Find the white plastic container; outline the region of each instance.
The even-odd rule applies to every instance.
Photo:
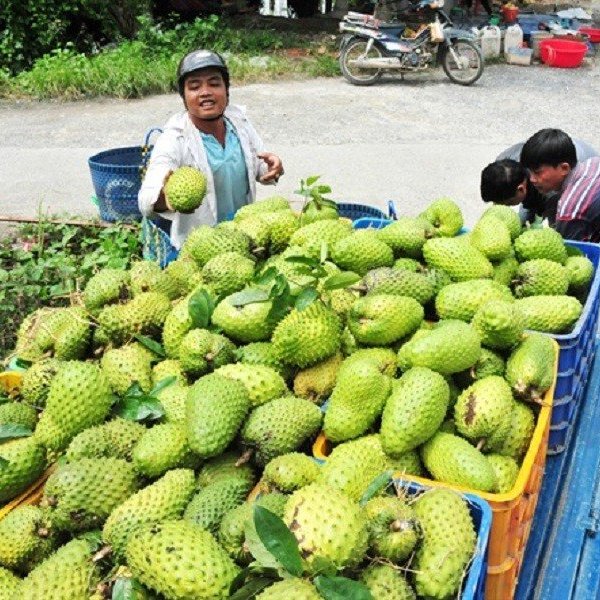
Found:
[[[523,32],[521,27],[517,24],[507,27],[506,32],[504,38],[504,55],[507,56],[509,50],[514,48],[518,48],[522,47],[523,39]]]
[[[532,61],[533,50],[530,48],[526,48],[520,47],[514,48],[514,47],[509,49],[506,53],[506,62],[509,64],[521,65],[526,66],[530,65]]]
[[[480,37],[481,49],[484,58],[495,58],[500,56],[501,48],[501,35],[500,28],[496,26],[486,26],[481,31]]]
[[[539,60],[540,58],[540,48],[539,43],[544,39],[549,39],[553,37],[552,33],[548,31],[535,31],[531,33],[531,40],[530,44],[533,51],[533,58]]]

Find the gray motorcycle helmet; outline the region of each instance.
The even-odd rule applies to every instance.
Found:
[[[184,56],[178,66],[177,73],[178,87],[179,93],[183,98],[184,94],[184,82],[186,77],[193,72],[206,68],[216,68],[221,72],[226,86],[227,94],[229,94],[229,72],[226,64],[224,60],[218,53],[203,49],[199,49],[191,52]]]

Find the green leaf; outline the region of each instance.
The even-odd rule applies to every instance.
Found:
[[[188,311],[193,323],[194,327],[203,329],[209,325],[213,310],[214,310],[214,303],[212,298],[206,289],[200,289],[192,295],[188,302]]]
[[[325,600],[373,600],[373,596],[367,587],[363,584],[353,580],[343,577],[337,577],[317,576],[314,581],[318,591]]]
[[[137,580],[132,578],[123,577],[121,578],[117,578],[113,587],[111,598],[111,600],[143,600],[148,597],[147,592]]]
[[[265,508],[255,504],[254,509],[254,522],[256,529],[258,535],[265,547],[290,574],[296,576],[301,576],[303,571],[302,561],[296,539],[282,520],[282,519]]]
[[[329,559],[323,556],[314,556],[311,563],[311,572],[315,575],[335,576],[337,573],[337,568],[335,564]]]
[[[296,299],[295,306],[297,310],[301,311],[305,309],[313,303],[319,296],[317,290],[313,288],[306,288],[302,290]]]
[[[254,278],[254,282],[258,285],[266,285],[270,283],[280,272],[274,267],[270,266],[261,274]]]
[[[134,381],[130,386],[125,393],[124,398],[134,397],[140,397],[145,395],[145,394],[140,385],[138,381]]]
[[[245,545],[256,561],[250,565],[263,569],[271,569],[277,571],[285,572],[285,570],[273,555],[268,551],[258,535],[253,519],[247,521],[244,528],[245,540]]]
[[[286,263],[287,262],[301,264],[314,268],[319,265],[319,261],[313,258],[304,256],[289,256],[285,258]]]
[[[322,175],[317,175],[319,176],[311,176],[306,179],[306,186],[309,187],[313,185],[318,181],[321,176]]]
[[[2,457],[0,457],[0,469],[4,468],[10,464],[10,462],[6,459]]]
[[[252,600],[263,590],[275,582],[275,580],[264,577],[260,577],[252,580],[229,596],[229,600]]]
[[[153,388],[149,393],[149,396],[155,397],[158,393],[167,387],[171,385],[177,381],[177,377],[173,375],[165,378],[159,381]]]
[[[124,398],[118,402],[115,408],[115,414],[125,419],[133,421],[150,421],[159,419],[164,416],[165,411],[161,403],[157,400],[148,396],[131,396]]]
[[[239,307],[244,306],[248,304],[265,302],[269,300],[269,295],[265,290],[254,288],[249,288],[233,294],[228,301],[232,306]]]
[[[355,273],[350,271],[338,273],[329,277],[323,282],[323,286],[325,290],[342,289],[354,284],[361,280],[361,276]]]
[[[12,423],[0,424],[0,441],[4,441],[13,439],[18,438],[27,437],[31,436],[33,432],[28,428],[20,424]]]
[[[148,337],[139,334],[135,334],[134,338],[138,341],[145,347],[152,352],[161,358],[165,358],[166,354],[162,346],[157,342]]]
[[[324,194],[329,193],[332,191],[330,186],[328,185],[320,185],[315,187],[315,191],[320,195]],[[321,200],[325,200],[327,199],[321,198]]]
[[[288,293],[284,295],[276,296],[272,301],[272,305],[268,315],[268,319],[277,322],[281,320],[288,312],[290,308],[292,300],[291,301],[291,296],[288,291]]]
[[[365,491],[359,502],[360,506],[364,506],[368,501],[381,491],[388,487],[390,485],[393,473],[393,471],[389,470],[382,473],[375,478],[370,484]]]
[[[328,249],[327,242],[323,241],[322,240],[320,251],[320,262],[322,263],[326,261],[328,256]]]

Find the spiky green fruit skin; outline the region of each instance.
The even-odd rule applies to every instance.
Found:
[[[436,480],[482,491],[490,492],[494,489],[495,481],[494,473],[485,456],[477,449],[464,439],[448,433],[438,432],[421,447],[421,457],[426,468]]]
[[[367,515],[370,553],[374,556],[389,560],[395,563],[400,563],[404,561],[410,556],[420,537],[419,525],[413,510],[405,501],[395,496],[371,498],[364,507]]]
[[[487,348],[482,347],[480,357],[476,364],[468,370],[454,375],[453,377],[456,383],[462,388],[467,387],[477,380],[494,375],[503,376],[505,371],[505,360],[500,354]],[[451,403],[453,407],[456,402]]]
[[[568,332],[578,320],[583,310],[582,304],[574,297],[562,295],[539,295],[519,299],[515,302],[525,316],[526,328],[547,333],[561,333]]]
[[[131,296],[130,281],[130,272],[119,269],[106,268],[99,271],[89,279],[83,293],[83,299],[86,309],[95,315],[104,305],[108,304],[126,301]]]
[[[203,465],[198,474],[198,479],[197,483],[200,488],[207,487],[219,479],[224,478],[228,478],[232,476],[245,478],[244,479],[250,489],[256,481],[256,476],[251,466],[247,463],[236,466],[241,456],[237,453],[233,452],[225,452],[217,457],[210,459]]]
[[[176,285],[180,296],[190,293],[193,289],[201,280],[201,270],[194,260],[190,257],[181,257],[171,262],[165,267],[164,271]]]
[[[406,257],[402,257],[395,260],[393,268],[398,269],[405,270],[416,273],[420,271],[422,267],[421,263],[417,259]]]
[[[405,453],[395,458],[391,458],[389,462],[390,463],[390,467],[394,472],[396,477],[405,478],[405,476],[410,475],[421,476],[423,473],[423,467],[417,450],[413,450]]]
[[[250,216],[238,222],[234,222],[235,227],[246,234],[251,240],[253,248],[258,249],[264,249],[268,248],[270,237],[270,227],[268,223],[259,216]]]
[[[227,296],[242,289],[253,277],[255,268],[255,264],[253,260],[237,252],[225,252],[210,259],[204,266],[202,270],[202,276],[205,283],[213,288],[216,294],[220,296]]]
[[[273,333],[272,341],[279,356],[285,363],[304,368],[317,363],[336,354],[340,347],[341,325],[339,318],[334,312],[319,301],[315,301],[303,310],[295,309],[280,321]]]
[[[514,403],[513,410],[511,414],[511,424],[508,435],[504,439],[502,445],[497,449],[497,453],[502,455],[511,457],[519,462],[525,455],[529,449],[535,426],[535,416],[530,407],[518,401]]]
[[[175,377],[176,381],[172,385],[188,385],[188,380],[182,369],[179,361],[174,359],[165,359],[155,364],[152,368],[152,379],[153,387],[170,377]]]
[[[374,600],[416,600],[415,592],[400,572],[392,566],[384,564],[376,564],[368,567],[361,573],[361,580],[369,589]]]
[[[33,364],[24,372],[20,392],[23,399],[26,403],[39,408],[43,408],[46,404],[50,383],[62,363],[56,359],[46,359]]]
[[[483,439],[487,443],[492,436],[496,445],[508,435],[511,421],[511,415],[514,401],[510,387],[503,377],[497,376],[489,376],[478,380],[460,394],[454,407],[454,419],[458,432],[465,437],[475,443]]]
[[[87,600],[100,580],[100,574],[98,569],[92,561],[92,548],[89,542],[82,539],[76,539],[65,544],[38,566],[24,579],[20,589],[21,598],[31,600]]]
[[[339,241],[331,248],[331,258],[340,268],[354,272],[360,275],[364,275],[370,270],[374,268],[387,266],[392,267],[394,260],[392,249],[386,244],[371,236],[360,231]]]
[[[108,381],[100,368],[92,363],[70,361],[62,365],[51,382],[45,409],[42,414],[35,432],[35,439],[51,450],[58,451],[65,449],[73,438],[83,430],[100,423],[106,418],[113,402],[113,397]]]
[[[284,251],[288,245],[293,234],[299,227],[299,219],[292,211],[286,210],[270,213],[266,213],[261,215],[262,220],[266,222],[269,226],[269,250],[272,255]]]
[[[41,331],[36,337],[36,344],[43,354],[50,355],[59,360],[75,360],[85,357],[91,337],[91,331],[89,317],[85,309],[81,307],[73,306],[74,307],[56,309],[41,327]]]
[[[457,321],[452,321],[430,331],[424,331],[423,334],[408,341],[400,349],[398,355],[398,363],[401,369],[406,370],[413,367],[426,367],[439,373],[446,375],[459,372],[469,368],[475,364],[480,357],[481,345],[479,337],[474,329],[468,324]]]
[[[188,446],[185,428],[184,424],[161,423],[145,431],[133,449],[132,456],[134,466],[138,473],[153,478],[161,476],[168,470],[179,467],[194,467],[199,463],[199,459],[195,457]]]
[[[258,600],[288,600],[292,598],[295,600],[319,600],[323,597],[317,591],[314,585],[303,579],[293,578],[289,578],[275,583],[264,589],[256,598]]]
[[[171,300],[175,299],[181,295],[179,286],[176,281],[167,274],[157,263],[146,260],[141,260],[133,263],[130,270],[131,284],[131,288],[134,296],[138,295],[144,292],[156,292],[164,294]]]
[[[262,215],[266,213],[284,211],[290,211],[290,206],[288,200],[281,196],[273,196],[241,207],[235,214],[234,219],[237,222],[242,220],[249,216],[258,215]]]
[[[206,194],[207,186],[207,180],[205,175],[194,167],[188,166],[183,166],[176,169],[169,177],[164,187],[164,192],[168,202],[175,211],[185,213],[191,213],[201,205]]]
[[[202,458],[209,458],[221,454],[229,445],[236,435],[250,408],[250,400],[245,386],[240,382],[213,373],[203,377],[190,387],[186,401],[187,431],[187,437],[190,448]]]
[[[263,365],[268,366],[276,370],[285,380],[289,380],[292,376],[294,371],[293,367],[284,363],[279,357],[273,344],[269,342],[255,342],[239,348],[238,350],[239,362],[250,365]]]
[[[567,268],[556,262],[545,259],[533,259],[522,263],[517,270],[513,284],[514,293],[517,298],[542,295],[562,295],[566,294],[569,287],[569,273]]]
[[[545,335],[532,333],[528,335],[522,343],[514,349],[507,361],[506,372],[506,378],[516,396],[526,400],[539,399],[550,387],[554,379],[555,347],[551,338]]]
[[[452,200],[448,198],[441,198],[432,202],[419,216],[427,221],[431,224],[438,235],[446,237],[454,236],[459,232],[463,225],[463,217],[459,206]]]
[[[507,350],[513,347],[522,340],[525,327],[525,316],[514,301],[490,300],[480,306],[473,317],[472,324],[479,335],[484,346],[499,350]]]
[[[184,512],[184,519],[192,522],[215,535],[223,518],[228,511],[242,504],[245,500],[251,488],[246,478],[241,474],[221,478],[200,490],[191,500]]]
[[[569,291],[572,293],[579,293],[587,288],[593,279],[594,273],[594,266],[591,260],[584,256],[570,256],[565,263],[565,268],[567,269],[569,276]]]
[[[312,199],[305,203],[300,215],[300,226],[302,226],[322,220],[333,219],[339,219],[339,214],[337,206],[327,205],[320,203],[319,204]]]
[[[306,569],[311,572],[313,568],[318,566],[319,558],[328,560],[339,569],[356,565],[363,559],[367,548],[368,538],[365,515],[359,505],[331,486],[317,483],[305,487],[293,493],[286,504],[283,520],[297,540]]]
[[[179,360],[182,370],[191,377],[198,377],[233,361],[235,357],[235,347],[231,341],[225,337],[211,332],[205,329],[191,329],[182,339],[179,348]]]
[[[8,403],[0,405],[0,425],[11,424],[16,424],[21,425],[32,431],[34,430],[37,423],[37,411],[31,406],[27,404],[19,402],[8,402]]]
[[[322,243],[325,242],[330,249],[339,241],[351,235],[353,231],[350,223],[340,220],[331,220],[329,219],[309,224],[301,227],[292,234],[289,241],[289,246],[300,246],[304,248],[310,256],[317,258],[320,256]]]
[[[518,213],[510,207],[501,205],[493,205],[483,213],[482,217],[493,217],[502,221],[508,227],[510,234],[512,240],[516,239],[522,232],[522,225]]]
[[[186,420],[186,401],[189,388],[188,386],[175,383],[158,392],[157,396],[164,410],[164,422],[176,424],[185,424]]]
[[[561,234],[550,228],[544,228],[542,229],[529,229],[524,231],[514,242],[514,247],[517,259],[522,262],[534,259],[545,259],[564,264],[567,259],[567,253]]]
[[[180,518],[194,491],[195,483],[194,471],[187,469],[177,469],[169,471],[160,479],[131,496],[112,511],[103,528],[102,534],[103,540],[111,546],[115,557],[122,557],[128,540],[143,525],[154,524],[164,520]]]
[[[510,255],[503,260],[493,264],[493,280],[503,285],[509,286],[512,282],[515,276],[519,266],[519,263],[513,255]]]
[[[224,366],[216,370],[215,373],[229,379],[236,380],[243,384],[247,391],[250,402],[252,408],[262,405],[269,401],[283,396],[289,393],[286,383],[278,372],[268,366],[260,365],[246,365],[242,363],[237,363]]]
[[[189,298],[186,297],[175,304],[171,312],[166,316],[162,336],[163,346],[168,357],[174,359],[179,359],[179,354],[181,343],[186,334],[193,328],[193,321],[189,312]]]
[[[90,459],[84,458],[60,466],[49,478],[44,489],[43,505],[48,506],[52,521],[59,529],[72,532],[83,531],[100,527],[113,510],[138,490],[137,477],[132,465],[121,459],[107,458]]]
[[[471,232],[470,240],[473,246],[483,253],[490,261],[499,261],[509,256],[512,251],[511,237],[510,232],[506,224],[501,220],[492,216],[488,216],[480,219]]]
[[[377,238],[392,248],[395,256],[400,257],[422,258],[422,248],[426,240],[432,233],[432,228],[427,226],[425,222],[413,218],[405,217],[401,217],[377,232]]]
[[[0,566],[20,572],[28,572],[51,553],[56,545],[56,536],[52,530],[48,514],[37,506],[22,505],[17,507],[6,515],[0,521]]]
[[[368,487],[377,476],[388,469],[390,461],[383,450],[379,435],[370,435],[361,438],[340,444],[334,448],[321,468],[320,483],[326,484],[338,490],[348,497],[356,501],[360,500]]]
[[[292,396],[288,396],[273,400],[254,409],[250,414],[243,427],[241,436],[244,444],[256,450],[255,459],[259,465],[264,465],[277,456],[295,451],[321,428],[322,416],[321,410],[310,401]]]
[[[0,600],[13,600],[19,596],[20,588],[22,580],[11,572],[11,571],[0,566]]]
[[[120,418],[116,418],[101,425],[89,428],[78,434],[69,445],[66,452],[66,460],[72,461],[84,458],[118,458],[130,461],[133,448],[145,431],[145,427],[138,423]]]
[[[433,489],[422,494],[415,502],[413,506],[422,528],[424,540],[416,556],[414,580],[417,594],[440,599],[452,597],[458,593],[466,569],[474,553],[476,544],[476,534],[466,501],[458,494],[449,490]]]
[[[493,468],[496,478],[496,484],[495,491],[499,493],[507,493],[511,491],[515,484],[519,471],[519,467],[514,458],[498,454],[488,454],[487,458]]]
[[[434,295],[434,287],[432,282],[423,274],[404,269],[394,268],[383,267],[369,271],[364,277],[361,283],[366,289],[369,294],[392,294],[409,297],[413,298],[422,304],[429,302]]]
[[[245,343],[263,341],[269,339],[276,324],[275,320],[270,317],[272,302],[256,302],[237,307],[232,302],[235,296],[231,295],[222,300],[216,307],[212,315],[212,323],[223,330],[225,334],[239,342]]]
[[[201,225],[193,230],[188,236],[183,244],[179,255],[181,258],[192,257],[201,268],[212,258],[226,252],[237,252],[245,256],[249,256],[250,250],[250,238],[242,232],[233,229],[227,230],[215,228],[207,225]]]
[[[343,364],[335,387],[330,397],[323,425],[325,434],[329,440],[335,443],[352,439],[364,434],[381,414],[391,390],[391,379],[380,372],[376,366],[369,362],[356,362],[352,369],[344,369]]]
[[[443,421],[448,408],[450,394],[449,387],[443,376],[427,368],[417,367],[409,370],[399,379],[387,401],[383,413],[381,425],[381,441],[385,452],[392,457],[398,457],[427,441],[437,430]]]
[[[3,468],[0,469],[0,502],[5,502],[15,497],[29,487],[42,473],[46,466],[46,453],[43,447],[34,440],[33,436],[11,440],[0,445],[0,459],[4,459],[8,464],[3,463]]]
[[[152,389],[152,373],[150,359],[146,350],[137,344],[129,344],[118,348],[107,350],[102,357],[101,361],[101,365],[103,372],[106,377],[113,392],[118,395],[123,396],[135,381],[137,382],[142,390],[147,393]]]
[[[229,587],[240,570],[219,545],[210,533],[191,523],[184,521],[165,521],[159,524],[143,526],[128,542],[126,550],[127,563],[134,577],[149,588],[172,600],[183,600],[191,598],[199,598],[224,599],[229,597]]]
[[[396,358],[396,354],[392,348],[374,348],[362,348],[355,351],[344,360],[340,369],[340,373],[347,370],[351,370],[355,364],[359,363],[367,362],[373,365],[382,373],[390,377],[395,377],[397,371]]]
[[[360,343],[372,346],[378,346],[390,344],[412,334],[420,325],[424,317],[424,309],[418,301],[412,298],[387,294],[370,294],[367,296],[359,299],[353,304],[348,317],[348,326],[356,340]]]
[[[435,238],[427,241],[423,248],[423,252],[425,260],[429,266],[443,270],[450,276],[452,280],[457,282],[475,279],[491,278],[493,274],[493,268],[491,262],[478,250],[467,241],[460,238]]]
[[[320,467],[313,458],[301,453],[294,452],[279,456],[270,461],[265,467],[263,474],[263,478],[266,483],[284,492],[291,492],[316,481],[320,475]]]
[[[342,361],[342,356],[338,353],[330,358],[298,372],[294,378],[293,387],[296,396],[308,399],[320,405],[325,398],[329,397],[334,388]]]

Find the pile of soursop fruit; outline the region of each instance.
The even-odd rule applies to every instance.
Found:
[[[193,230],[176,260],[164,269],[142,260],[127,271],[104,269],[96,274],[70,308],[43,308],[28,316],[20,327],[15,355],[29,364],[19,394],[0,405],[0,505],[19,495],[54,462],[39,506],[19,506],[0,521],[0,599],[203,598],[375,598],[455,598],[475,549],[476,532],[464,497],[443,488],[409,495],[399,480],[419,475],[481,491],[504,492],[512,488],[554,373],[555,348],[549,335],[524,331],[567,332],[579,318],[594,269],[590,261],[565,244],[552,229],[523,229],[511,208],[490,207],[470,233],[460,235],[464,219],[456,203],[442,198],[417,217],[403,217],[382,229],[354,230],[330,202],[310,201],[298,216],[285,199],[276,197],[243,207],[230,222]],[[325,461],[314,461],[310,446],[321,431],[332,448]]]

